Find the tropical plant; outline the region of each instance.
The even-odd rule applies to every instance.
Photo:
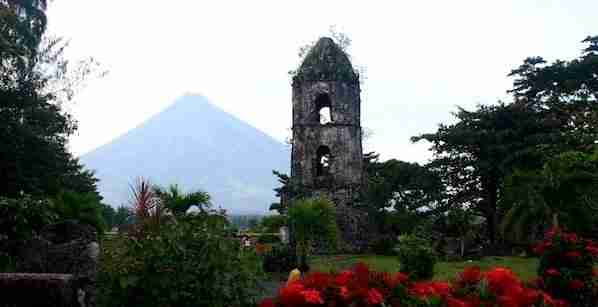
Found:
[[[317,198],[307,198],[296,200],[289,209],[288,214],[288,221],[291,231],[291,235],[296,247],[297,253],[300,258],[300,264],[305,271],[307,268],[307,258],[314,243],[318,240],[326,245],[329,250],[335,250],[337,245],[338,227],[336,221],[335,211],[331,201],[323,197]]]
[[[38,235],[42,228],[57,220],[57,216],[49,200],[36,198],[29,195],[23,195],[18,198],[8,198],[0,197],[0,272],[13,269],[12,264],[14,264],[16,250],[27,243],[30,239]]]
[[[155,195],[154,190],[149,180],[141,177],[140,177],[134,182],[136,183],[130,185],[131,195],[131,210],[136,219],[137,223],[136,227],[134,229],[139,235],[143,235],[146,231],[155,232],[159,232],[161,226],[167,218],[166,214],[166,210],[159,198]]]
[[[94,193],[78,193],[70,191],[62,191],[53,199],[54,209],[57,214],[59,219],[63,220],[70,219],[76,220],[84,224],[92,225],[98,233],[102,233],[108,225],[102,214],[104,204],[101,204],[100,199]]]
[[[160,200],[163,204],[164,207],[177,216],[187,213],[190,208],[194,206],[198,208],[200,212],[205,212],[210,206],[210,197],[208,193],[201,191],[186,193],[182,192],[179,186],[174,184],[165,189],[158,186],[153,187],[153,192]]]
[[[437,259],[435,252],[428,241],[415,235],[403,235],[399,237],[398,252],[398,257],[400,264],[400,271],[409,275],[415,279],[430,279],[434,274],[434,269]]]
[[[582,234],[590,234],[594,231],[593,227],[598,223],[598,164],[598,154],[587,154],[580,152],[566,152],[551,159],[539,170],[515,171],[507,180],[505,186],[505,205],[509,209],[503,221],[502,230],[507,235],[511,234],[516,238],[521,238],[529,228],[529,225],[543,226],[552,224],[552,228],[562,226]]]
[[[177,219],[176,223],[163,224],[157,237],[153,235],[140,237],[121,235],[113,239],[108,248],[103,251],[103,264],[99,282],[101,294],[101,306],[221,306],[253,306],[255,297],[258,293],[257,281],[261,274],[261,263],[253,251],[241,249],[237,241],[227,235],[226,227],[215,227],[211,221],[223,220],[219,217],[215,219],[206,219],[203,214],[190,214]]]

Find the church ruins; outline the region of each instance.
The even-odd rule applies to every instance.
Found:
[[[324,196],[332,200],[335,206],[342,243],[347,250],[363,250],[368,244],[368,221],[366,213],[355,208],[359,200],[359,191],[363,184],[363,164],[362,133],[360,119],[360,109],[361,105],[359,77],[346,54],[332,39],[323,36],[313,47],[306,56],[292,81],[292,140],[291,173],[290,179],[293,184],[301,187],[304,192],[302,196]],[[289,195],[290,201],[295,196]]]

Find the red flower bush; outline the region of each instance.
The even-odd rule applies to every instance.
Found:
[[[547,293],[540,289],[526,286],[511,270],[504,268],[494,268],[484,273],[477,267],[467,268],[452,282],[436,281],[410,281],[407,275],[400,273],[394,275],[387,273],[371,271],[365,264],[360,263],[352,270],[334,274],[315,272],[308,275],[303,278],[281,288],[277,297],[273,299],[265,299],[259,307],[356,306],[393,306],[400,307],[417,306],[476,307],[489,306],[524,307],[560,307],[569,306],[564,301],[555,299]]]
[[[533,249],[541,257],[538,272],[539,278],[538,287],[549,293],[556,298],[563,299],[569,302],[574,306],[598,306],[598,283],[593,272],[594,270],[593,265],[598,256],[598,249],[593,241],[584,239],[573,233],[562,231],[558,229],[552,229],[547,234],[545,239]]]

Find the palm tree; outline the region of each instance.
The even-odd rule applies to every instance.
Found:
[[[598,211],[598,156],[577,152],[566,152],[550,160],[539,170],[525,171],[517,170],[505,181],[505,203],[511,205],[503,220],[502,227],[504,232],[511,230],[515,238],[520,238],[529,229],[529,225],[551,225],[556,228],[563,225],[572,230],[584,232],[592,231],[588,227],[594,224]]]
[[[205,213],[206,209],[210,207],[210,197],[208,193],[201,191],[197,191],[189,193],[183,193],[178,185],[174,184],[165,189],[158,186],[153,187],[153,193],[158,197],[165,207],[169,210],[176,216],[184,215],[191,207],[195,206],[199,209],[201,213]]]

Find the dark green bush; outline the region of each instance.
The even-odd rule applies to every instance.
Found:
[[[49,201],[44,199],[37,199],[25,195],[18,199],[0,197],[0,273],[14,270],[15,255],[15,251],[33,237],[37,235],[42,228],[56,221],[56,216]]]
[[[434,269],[437,259],[436,255],[433,249],[426,240],[414,235],[404,235],[399,238],[398,256],[400,264],[400,271],[404,273],[409,274],[410,278],[418,280],[421,279],[429,279],[433,277],[434,273]]]
[[[198,216],[179,217],[176,222],[162,225],[159,234],[153,233],[139,237],[120,236],[104,243],[103,266],[100,276],[101,306],[112,306],[251,306],[257,293],[257,279],[261,271],[258,257],[252,251],[243,251],[237,241],[226,236],[226,229],[213,223],[214,219]]]
[[[287,245],[276,245],[269,251],[264,254],[263,261],[263,267],[264,271],[269,272],[289,272],[294,269],[298,267],[297,259],[294,250]]]
[[[383,237],[374,241],[374,242],[371,247],[371,250],[374,254],[379,255],[383,255],[390,256],[397,255],[397,253],[395,249],[396,248],[397,242],[394,238],[390,237]]]
[[[267,244],[278,243],[281,241],[279,237],[276,235],[271,234],[267,234],[259,236],[257,242],[263,244]]]

